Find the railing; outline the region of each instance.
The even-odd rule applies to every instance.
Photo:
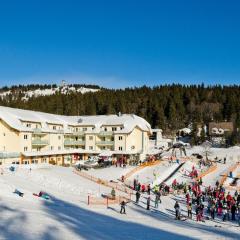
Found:
[[[20,153],[14,152],[0,152],[0,159],[11,158],[16,158],[20,157]]]
[[[34,128],[33,130],[33,134],[43,134],[42,129],[40,128]]]
[[[96,141],[96,145],[113,145],[114,143],[114,141]]]
[[[113,132],[111,131],[100,131],[99,135],[102,136],[112,136],[113,134]]]
[[[63,134],[64,132],[64,130],[62,129],[58,129],[57,132]]]
[[[85,141],[77,140],[65,140],[64,143],[64,145],[69,145],[67,146],[74,145],[85,145]]]
[[[92,195],[88,195],[87,202],[88,205],[106,205],[108,207],[110,205],[115,204],[119,204],[124,200],[127,204],[127,202],[131,202],[131,194],[128,195],[130,196],[117,196],[114,198],[107,196],[103,198],[91,196]]]
[[[84,178],[92,181],[100,185],[103,185],[110,188],[114,188],[114,189],[122,192],[128,194],[133,194],[133,190],[132,190],[125,186],[121,185],[118,183],[109,182],[109,181],[99,178],[93,176],[82,171],[78,171],[74,170],[73,172],[78,175],[79,175]]]
[[[32,145],[48,145],[49,144],[48,140],[34,139],[32,139]]]
[[[77,136],[81,136],[85,134],[85,132],[83,131],[72,131],[71,134]]]

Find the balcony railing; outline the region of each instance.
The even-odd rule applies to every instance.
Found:
[[[34,128],[33,130],[33,134],[37,135],[38,134],[42,135],[43,134],[47,134],[41,131],[43,130],[40,128]]]
[[[32,145],[48,145],[49,144],[48,140],[36,139],[32,139]]]
[[[99,145],[113,145],[114,143],[114,141],[97,141],[96,144]]]
[[[61,134],[65,133],[64,132],[64,130],[62,129],[58,129],[57,132]]]
[[[113,135],[113,132],[111,131],[100,131],[99,135],[102,136],[109,136]]]
[[[20,153],[16,152],[0,152],[0,159],[11,158],[16,158],[20,157]]]
[[[85,145],[85,141],[77,140],[64,140],[64,145],[69,145],[67,146],[76,145]]]
[[[85,132],[83,131],[72,131],[72,134],[76,136],[81,136],[85,134]]]

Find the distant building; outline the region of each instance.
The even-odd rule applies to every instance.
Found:
[[[234,129],[233,123],[231,122],[210,122],[209,124],[208,133],[209,131],[209,136],[222,136],[227,133],[232,133]]]
[[[234,126],[232,122],[210,122],[208,128],[208,133],[210,137],[211,143],[212,141],[213,146],[217,147],[225,145],[226,143],[225,135],[227,134],[231,134],[233,132],[234,128]]]
[[[0,106],[0,164],[9,164],[14,163],[21,164],[40,163],[67,164],[79,159],[85,160],[92,156],[96,156],[105,152],[107,155],[116,158],[122,157],[143,159],[148,151],[149,147],[149,137],[152,133],[150,124],[144,119],[133,114],[106,115],[92,116],[64,116],[45,113],[4,107]]]

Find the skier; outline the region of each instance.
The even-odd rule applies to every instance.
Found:
[[[192,205],[190,202],[187,206],[188,214],[188,218],[192,219]]]
[[[213,203],[210,208],[210,214],[212,219],[214,220],[215,218],[215,204]]]
[[[126,202],[123,200],[120,205],[121,205],[120,215],[121,214],[126,214],[126,208],[125,210]]]
[[[221,220],[226,221],[227,215],[227,208],[226,204],[224,204],[222,210],[223,208],[223,219]]]
[[[148,185],[147,188],[147,192],[149,196],[150,194],[151,188],[149,183]]]
[[[151,200],[150,195],[147,199],[147,210],[150,210],[150,204]]]
[[[116,197],[116,193],[114,188],[112,188],[111,195],[112,199],[115,199]]]
[[[235,204],[232,204],[231,211],[232,216],[232,220],[235,221],[236,220],[235,217],[236,209],[237,209]]]
[[[155,208],[158,208],[158,203],[159,205],[160,198],[158,194],[156,194],[155,197]]]
[[[139,201],[141,195],[139,191],[137,191],[136,194],[136,202],[138,205]]]
[[[175,210],[175,215],[177,220],[180,220],[180,206],[177,200],[174,206]]]

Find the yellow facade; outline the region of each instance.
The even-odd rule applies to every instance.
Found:
[[[32,121],[20,121],[25,130],[15,129],[2,119],[0,119],[0,164],[9,164],[14,162],[18,162],[21,164],[27,164],[50,163],[60,165],[68,163],[72,163],[75,149],[81,155],[81,159],[87,159],[91,154],[95,156],[104,151],[110,151],[116,155],[129,155],[144,154],[148,151],[150,130],[142,130],[137,124],[131,129],[125,132],[124,124],[102,124],[97,132],[94,124],[83,124],[75,125],[69,124],[66,132],[66,123],[62,124]],[[13,153],[18,153],[22,156],[17,159],[1,157],[1,151],[4,156]],[[65,153],[64,151],[71,151]]]

